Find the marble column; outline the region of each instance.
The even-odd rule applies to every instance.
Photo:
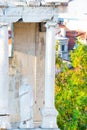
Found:
[[[7,24],[3,24],[1,25],[0,26],[0,128],[10,128],[9,118],[8,105],[8,66],[9,68],[8,61],[8,28]]]
[[[45,59],[45,103],[44,107],[42,111],[42,122],[41,127],[44,128],[58,128],[56,122],[57,114],[58,114],[55,108],[54,101],[55,100],[54,97],[55,81],[55,31],[56,23],[52,22],[47,22],[46,25],[46,50],[45,54],[46,52]]]

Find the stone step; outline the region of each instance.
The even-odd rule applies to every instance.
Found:
[[[60,130],[58,128],[54,129],[56,128],[26,128],[24,129],[7,129],[10,130]]]

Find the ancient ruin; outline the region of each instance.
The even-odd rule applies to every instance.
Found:
[[[23,117],[20,112],[23,108],[19,108],[23,105],[28,107],[27,100],[23,103],[25,104],[20,105],[20,96],[19,92],[21,84],[22,76],[26,77],[28,81],[28,86],[29,84],[32,88],[33,94],[33,114],[34,128],[38,127],[45,128],[58,128],[57,124],[56,123],[57,112],[54,105],[54,94],[55,72],[55,29],[57,25],[58,19],[58,13],[61,12],[65,12],[67,9],[67,7],[69,0],[14,0],[0,0],[0,58],[0,112],[0,128],[20,128],[20,121],[21,123]],[[12,26],[12,31],[13,51],[13,55],[12,57],[8,59],[8,27],[10,23]],[[28,117],[30,109],[27,110],[29,110],[27,114]],[[28,126],[27,128],[32,128],[32,126]],[[24,95],[28,94],[26,91]],[[22,125],[24,128],[26,127]]]

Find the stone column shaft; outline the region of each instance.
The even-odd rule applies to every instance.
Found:
[[[55,81],[55,25],[57,24],[50,22],[49,21],[46,25],[46,48],[45,63],[45,103],[44,107],[42,111],[42,128],[57,128],[56,119],[57,115],[57,111],[55,109],[54,101],[54,97]]]
[[[54,106],[54,92],[55,78],[55,38],[54,34],[55,36],[54,24],[52,27],[50,24],[49,28],[47,25],[46,40],[46,48],[45,63],[45,107],[50,107],[48,108],[52,107]],[[49,103],[49,106],[48,105]]]
[[[6,25],[1,25],[0,28],[0,128],[9,128],[10,126],[8,118],[9,114],[8,109],[8,26]]]

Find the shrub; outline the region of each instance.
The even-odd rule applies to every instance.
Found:
[[[62,64],[62,72],[57,74],[56,76],[55,85],[56,90],[55,97],[55,103],[56,109],[57,109],[59,113],[57,118],[57,122],[58,126],[61,130],[87,130],[87,46],[83,44],[79,39],[77,42],[78,46],[76,49],[71,52],[70,51],[71,63],[73,68],[72,69],[68,69],[67,66],[66,66]],[[60,61],[57,56],[56,58],[58,59],[55,61]],[[58,66],[58,62],[56,62],[57,67]]]

